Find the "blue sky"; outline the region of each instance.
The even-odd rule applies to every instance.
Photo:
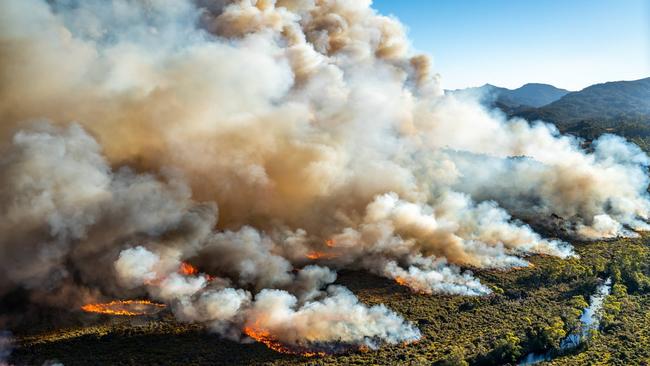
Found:
[[[373,7],[383,14],[397,16],[406,26],[414,48],[418,51],[432,56],[435,70],[442,75],[444,88],[460,88],[488,83],[513,88],[528,82],[542,82],[573,90],[578,90],[595,83],[617,80],[632,80],[650,76],[650,0],[373,0]]]

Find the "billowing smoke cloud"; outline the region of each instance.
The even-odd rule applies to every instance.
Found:
[[[173,304],[173,311],[180,320],[206,322],[214,330],[225,336],[238,339],[242,330],[255,339],[290,352],[342,345],[363,345],[373,348],[378,347],[378,341],[393,343],[414,341],[420,338],[419,331],[382,305],[368,307],[360,303],[350,291],[340,286],[329,286],[326,292],[310,293],[308,298],[299,299],[285,290],[273,289],[263,289],[253,297],[249,291],[227,287],[225,282],[213,278],[208,282],[206,275],[191,276],[178,274],[170,263],[181,264],[174,258],[164,258],[140,246],[122,251],[115,265],[120,280],[131,285],[145,285],[154,298]],[[312,291],[334,281],[336,276],[324,267],[308,266],[299,271],[295,278],[296,283],[315,277],[317,284],[309,287]]]
[[[390,278],[418,292],[481,295],[491,292],[466,269],[526,266],[525,255],[536,253],[565,257],[573,255],[571,246],[558,239],[544,238],[525,223],[570,237],[589,239],[634,235],[634,230],[648,230],[648,158],[639,148],[615,136],[603,136],[586,152],[577,139],[560,135],[551,125],[509,119],[472,101],[443,94],[438,76],[431,73],[428,57],[413,54],[399,21],[374,12],[369,1],[317,0],[136,0],[89,1],[25,0],[0,3],[0,233],[0,297],[18,288],[27,289],[32,303],[71,308],[95,299],[145,295],[168,303],[179,320],[203,322],[223,336],[239,340],[246,335],[274,346],[302,350],[339,343],[372,346],[418,339],[417,329],[383,306],[367,307],[347,290],[334,284],[337,268],[363,269]],[[192,263],[207,274],[178,273],[183,260]]]

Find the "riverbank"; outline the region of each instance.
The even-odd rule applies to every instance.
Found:
[[[562,355],[578,349],[582,345],[597,334],[599,328],[603,303],[605,299],[611,292],[611,278],[607,278],[603,283],[598,286],[595,293],[590,296],[589,306],[583,309],[580,319],[580,326],[572,332],[561,341],[559,349],[549,351],[542,353],[532,352],[527,354],[519,361],[518,366],[529,366],[552,360]]]

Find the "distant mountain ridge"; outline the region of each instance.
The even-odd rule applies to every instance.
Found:
[[[616,81],[592,85],[579,91],[571,92],[544,84],[527,84],[517,89],[512,90],[488,84],[481,87],[447,91],[452,94],[470,96],[478,99],[486,106],[499,108],[510,117],[522,117],[529,121],[541,120],[555,124],[562,133],[569,133],[589,141],[594,139],[605,133],[613,133],[623,136],[637,144],[650,154],[650,77],[642,79],[630,81]]]
[[[650,78],[631,81],[618,81],[592,85],[580,91],[569,93],[557,100],[539,108],[517,111],[513,114],[531,120],[539,119],[559,124],[565,125],[577,122],[586,121],[643,120],[650,121]]]
[[[549,104],[558,100],[570,92],[567,90],[558,88],[548,84],[534,83],[528,83],[517,89],[509,89],[488,84],[478,87],[453,90],[448,90],[449,93],[477,98],[485,104],[511,109],[531,107],[540,107]]]

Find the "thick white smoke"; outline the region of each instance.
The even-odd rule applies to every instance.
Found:
[[[583,239],[634,235],[634,230],[648,230],[648,158],[639,148],[615,136],[603,136],[586,152],[576,139],[560,135],[551,125],[506,118],[471,101],[444,94],[426,56],[413,55],[401,24],[372,10],[370,0],[94,0],[86,1],[26,0],[0,2],[0,233],[0,297],[18,287],[30,290],[32,302],[69,307],[100,297],[147,295],[169,303],[180,320],[203,322],[224,336],[241,340],[242,332],[299,349],[334,342],[373,346],[417,339],[417,329],[386,308],[364,306],[349,291],[334,285],[336,268],[363,269],[395,280],[418,292],[478,295],[490,293],[466,268],[508,268],[528,265],[523,256],[536,253],[565,257],[574,255],[569,243],[540,236],[530,226]],[[189,261],[211,275],[187,275],[176,273],[182,261]]]
[[[170,263],[181,264],[173,258],[164,258],[140,246],[122,251],[115,265],[119,279],[125,283],[145,285],[154,298],[172,304],[174,313],[180,320],[204,322],[220,334],[239,340],[242,331],[258,340],[278,342],[289,351],[344,344],[357,346],[362,345],[374,348],[381,342],[395,343],[416,341],[420,336],[419,331],[382,305],[370,307],[360,303],[350,291],[340,286],[328,286],[326,292],[316,291],[322,286],[334,281],[336,276],[324,268],[309,265],[297,273],[296,282],[315,277],[319,279],[314,287],[308,287],[313,291],[307,299],[300,300],[289,292],[277,289],[263,289],[254,296],[248,291],[227,287],[223,281],[212,279],[208,283],[206,275],[183,275],[176,272]]]

